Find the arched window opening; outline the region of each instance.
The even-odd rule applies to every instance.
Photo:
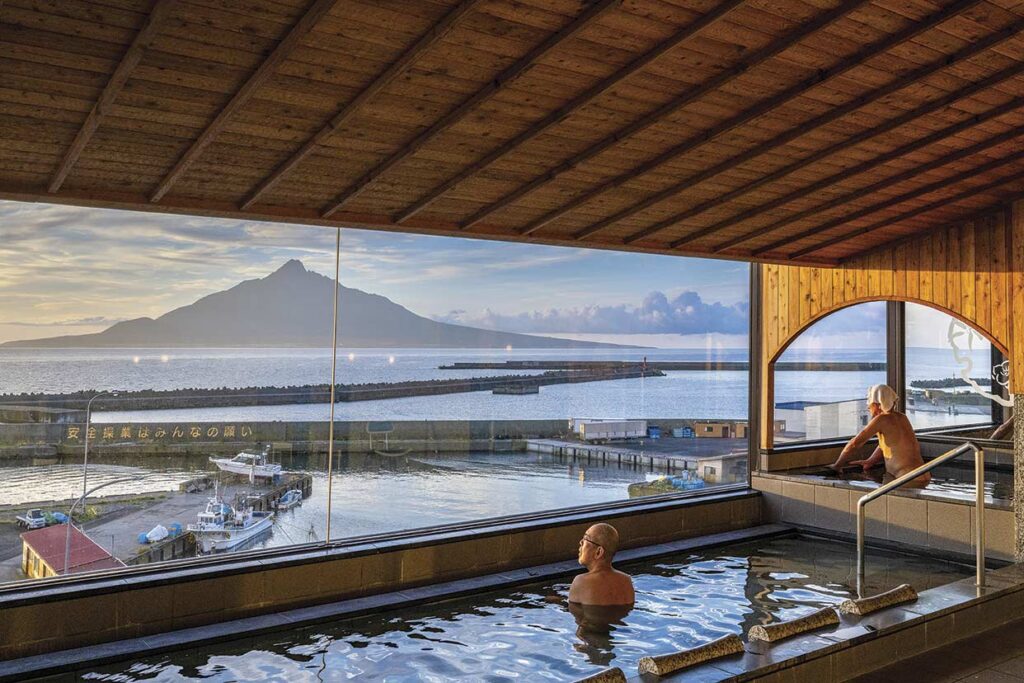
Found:
[[[916,429],[959,426],[991,422],[1003,406],[1012,405],[1007,393],[1009,378],[1008,364],[986,338],[966,323],[946,313],[919,304],[907,303],[905,309],[906,347],[906,385],[904,389],[907,415]]]
[[[879,301],[854,305],[836,312],[816,322],[799,335],[776,361],[774,368],[774,440],[776,444],[810,441],[850,436],[856,433],[868,422],[866,394],[870,385],[887,382],[887,329],[886,302]]]

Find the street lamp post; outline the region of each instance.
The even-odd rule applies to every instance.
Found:
[[[68,518],[66,524],[66,538],[64,564],[62,574],[66,576],[69,570],[70,556],[71,528],[73,517],[73,512],[76,507],[86,499],[88,495],[100,489],[114,484],[140,480],[135,477],[123,477],[125,478],[116,479],[99,485],[90,490],[84,492],[71,506],[68,512]]]
[[[91,425],[91,406],[94,400],[102,396],[111,396],[116,397],[119,393],[115,391],[101,391],[90,398],[87,404],[87,409],[85,429],[84,442],[83,477],[83,498],[87,489],[87,473],[89,445],[89,433]]]

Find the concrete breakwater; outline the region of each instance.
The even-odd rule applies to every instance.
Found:
[[[648,377],[652,371],[748,371],[749,363],[745,361],[649,361],[645,363],[630,361],[525,360],[510,361],[500,362],[460,362],[438,366],[442,370],[492,369],[506,370],[587,370],[591,371],[625,369],[645,370]],[[884,371],[887,365],[882,362],[779,362],[775,364],[776,371]]]
[[[261,443],[274,443],[275,451],[307,449],[309,453],[326,451],[330,425],[327,420],[314,422],[162,422],[92,423],[88,432],[91,453],[186,453],[229,452]],[[469,421],[448,420],[414,421],[336,421],[334,427],[336,449],[366,452],[384,449],[386,437],[388,450],[416,444],[428,452],[462,444],[454,450],[465,450],[468,444],[496,444],[496,448],[507,449],[506,444],[528,438],[556,435],[568,432],[567,419],[548,420],[491,420]],[[87,431],[83,423],[69,424],[20,424],[0,426],[0,445],[7,446],[11,458],[22,447],[26,447],[26,455],[39,457],[43,448],[46,455],[72,455],[82,451]]]
[[[345,385],[337,385],[335,392],[336,403],[493,390],[500,387],[530,387],[661,376],[662,372],[650,369],[644,370],[635,365],[631,367],[552,371],[537,375],[520,375]],[[330,402],[330,385],[324,384],[292,387],[259,387],[206,389],[148,390],[122,392],[116,397],[104,396],[93,402],[93,410],[146,410],[324,403]],[[82,409],[96,391],[68,394],[24,394],[0,396],[0,404],[68,409]]]
[[[183,422],[172,423],[93,423],[89,431],[90,455],[157,457],[176,454],[228,454],[263,443],[273,444],[275,454],[324,454],[327,450],[330,422]],[[480,451],[495,452],[525,450],[527,439],[574,438],[565,419],[544,420],[502,420],[359,421],[335,422],[335,453],[377,453],[389,455],[401,452],[419,453]],[[30,462],[38,458],[77,457],[82,454],[86,429],[82,423],[70,424],[21,424],[0,426],[0,459]],[[694,427],[697,423],[707,421],[697,418],[647,418],[648,424],[660,426],[665,432],[677,427]]]

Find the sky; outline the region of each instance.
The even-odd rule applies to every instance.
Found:
[[[740,263],[347,229],[342,231],[341,282],[345,285],[385,296],[419,314],[437,319],[515,331],[614,334],[645,333],[665,335],[720,333],[745,340],[748,267]],[[265,277],[290,259],[299,259],[309,270],[333,276],[335,232],[326,228],[0,201],[0,341],[100,331],[120,320],[159,315],[247,279]]]
[[[518,332],[635,342],[661,347],[704,347],[713,339],[716,346],[745,347],[748,304],[748,265],[738,262],[346,229],[342,231],[341,283],[384,296],[421,315],[444,321]],[[248,279],[265,277],[290,259],[300,259],[308,270],[333,276],[335,232],[327,228],[30,203],[0,201],[0,341],[97,332],[120,320],[157,316]],[[880,345],[878,309],[859,306],[818,325],[808,337],[813,343]]]

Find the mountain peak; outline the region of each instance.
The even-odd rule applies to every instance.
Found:
[[[226,347],[330,347],[332,339],[331,312],[335,289],[333,279],[307,270],[301,261],[291,258],[268,276],[245,281],[226,290],[210,294],[162,315],[156,320],[144,318],[120,322],[100,333],[11,342],[2,345],[28,347],[110,347],[114,348],[163,347],[217,348]],[[385,297],[351,288],[337,289],[343,324],[339,345],[366,348],[562,348],[602,346],[597,344],[467,327],[438,322],[419,316]]]
[[[308,273],[302,262],[296,259],[290,259],[285,263],[276,271],[271,275],[302,275]]]

